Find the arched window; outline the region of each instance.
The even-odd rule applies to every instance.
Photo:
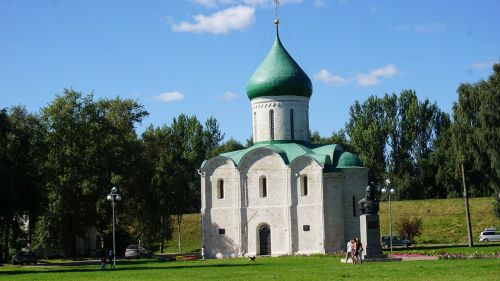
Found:
[[[257,137],[257,124],[256,120],[257,122],[256,112],[254,112],[253,117],[253,126],[254,134],[253,138],[254,136],[254,141],[256,141]]]
[[[266,198],[268,196],[267,187],[267,178],[264,176],[262,176],[259,181],[259,196],[263,198]]]
[[[290,111],[290,126],[291,136],[291,140],[294,140],[294,112],[292,108]]]
[[[308,179],[307,175],[305,175],[301,177],[301,195],[304,196],[309,196],[308,183]]]
[[[270,140],[274,140],[274,111],[272,110],[270,110],[269,113],[270,132]]]
[[[224,181],[223,179],[219,179],[217,182],[217,198],[220,199],[224,199]]]

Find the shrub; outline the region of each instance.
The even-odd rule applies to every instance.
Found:
[[[398,233],[402,235],[407,239],[413,242],[414,238],[418,236],[422,233],[423,229],[422,224],[422,218],[416,217],[412,218],[402,217],[401,216],[396,223],[396,229]]]

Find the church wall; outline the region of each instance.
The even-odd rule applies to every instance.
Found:
[[[271,141],[270,130],[270,121],[269,114],[270,110],[274,110],[274,140],[291,140],[291,125],[290,110],[293,109],[294,136],[294,140],[309,141],[309,126],[308,117],[309,99],[305,97],[293,96],[276,96],[272,97],[264,97],[256,98],[251,101],[252,105],[253,131],[253,136],[254,142],[265,141]]]
[[[365,195],[366,186],[368,185],[367,179],[368,179],[368,168],[344,168],[341,169],[344,174],[345,183],[342,189],[342,193],[344,212],[344,244],[346,244],[348,240],[358,237],[358,239],[360,234],[359,221],[360,212],[358,203]]]
[[[342,188],[344,185],[344,174],[337,172],[335,173],[328,173],[324,174],[324,184],[323,188],[324,200],[325,234],[325,252],[334,252],[342,250],[344,245],[344,210],[342,200]]]
[[[268,150],[262,150],[249,157],[242,166],[241,175],[245,178],[247,187],[245,203],[248,207],[243,212],[244,221],[242,222],[244,231],[243,235],[246,239],[246,247],[245,251],[250,255],[260,254],[258,233],[260,225],[269,224],[271,231],[271,255],[280,255],[289,253],[289,214],[287,206],[288,198],[287,194],[289,189],[289,175],[288,168],[279,155]],[[262,197],[260,191],[260,183],[259,179],[265,175],[267,182],[267,197]]]
[[[292,234],[293,253],[301,254],[318,253],[324,252],[323,210],[323,196],[322,183],[323,167],[319,165],[314,161],[308,158],[303,158],[299,161],[295,161],[291,166],[292,176],[292,186],[291,190],[292,198],[291,202]],[[307,176],[307,194],[304,194],[304,176]]]
[[[206,200],[202,206],[202,220],[203,244],[205,247],[205,253],[207,257],[212,258],[233,257],[237,256],[239,249],[240,232],[239,221],[240,216],[238,202],[240,186],[240,179],[238,171],[231,162],[222,159],[206,168],[206,178],[203,182],[202,187],[204,190],[202,199]],[[218,183],[221,178],[224,182],[224,194],[223,198],[219,198]]]

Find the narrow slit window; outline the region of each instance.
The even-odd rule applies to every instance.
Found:
[[[352,197],[352,207],[353,217],[356,217],[356,202],[354,194]]]
[[[270,130],[270,140],[274,140],[274,111],[272,110],[270,110],[269,114]]]
[[[254,112],[253,117],[253,122],[254,138],[254,142],[257,138],[257,124],[256,120],[257,122],[256,112]]]
[[[223,179],[219,179],[217,183],[217,195],[218,199],[224,199],[224,181]]]
[[[267,197],[267,178],[265,177],[261,177],[260,182],[260,197],[265,198]]]
[[[292,108],[290,111],[290,126],[291,136],[291,140],[294,140],[294,112]]]
[[[301,187],[302,191],[302,196],[309,196],[308,187],[308,179],[307,175],[303,175],[305,176],[302,176],[302,189]]]

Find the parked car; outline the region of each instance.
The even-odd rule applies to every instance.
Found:
[[[481,242],[500,241],[500,233],[497,228],[486,228],[485,230],[480,233],[479,240]]]
[[[32,251],[22,250],[20,251],[18,251],[12,258],[12,264],[29,264],[36,264],[38,259],[36,253]]]
[[[403,246],[407,248],[410,246],[411,246],[411,241],[410,241],[407,239],[400,235],[393,235],[392,238],[392,246]],[[385,248],[389,248],[391,244],[390,237],[389,235],[385,236],[382,236],[381,239],[381,246]]]
[[[151,257],[151,252],[149,251],[145,248],[141,246],[136,244],[128,245],[125,251],[125,258],[129,259],[132,258],[138,258]]]

